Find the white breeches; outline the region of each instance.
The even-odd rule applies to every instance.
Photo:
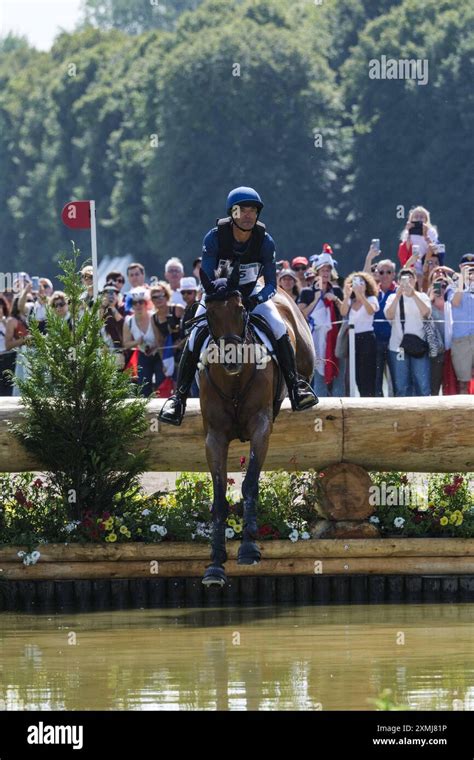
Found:
[[[263,317],[269,325],[276,339],[280,339],[287,331],[285,323],[280,315],[277,308],[271,298],[265,302],[256,306],[252,312]],[[189,338],[189,349],[193,351],[195,336],[202,323],[197,323],[191,331]],[[203,304],[205,303],[205,293],[194,315],[197,317],[205,314],[205,308]],[[263,286],[258,283],[253,290],[251,295],[255,295],[262,290]]]

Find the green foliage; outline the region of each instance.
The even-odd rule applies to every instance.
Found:
[[[203,0],[162,0],[162,2],[138,0],[85,0],[83,5],[85,22],[106,30],[111,29],[119,29],[129,34],[138,34],[158,28],[172,29],[180,15],[187,10],[195,10]]]
[[[35,455],[47,471],[51,471],[50,479],[68,509],[71,518],[78,519],[87,511],[97,514],[112,507],[115,494],[131,487],[145,468],[147,457],[145,449],[136,454],[130,452],[131,445],[138,442],[147,430],[146,413],[146,400],[138,397],[128,375],[118,370],[113,356],[105,348],[100,331],[102,326],[99,299],[90,310],[84,308],[81,301],[82,285],[77,268],[78,250],[74,247],[74,258],[61,260],[64,273],[61,277],[69,303],[71,326],[51,309],[47,310],[48,330],[46,336],[40,333],[37,323],[32,323],[32,346],[26,355],[27,379],[18,381],[25,409],[22,420],[13,430],[30,452]]]

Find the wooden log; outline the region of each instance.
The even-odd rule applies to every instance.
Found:
[[[356,465],[349,463],[339,463],[325,468],[324,476],[319,480],[321,489],[318,510],[322,517],[336,521],[353,521],[364,520],[374,513],[376,507],[369,503],[370,494],[369,490],[372,485],[372,481],[367,471]]]
[[[474,471],[474,406],[469,396],[446,396],[442,397],[370,398],[355,398],[321,399],[317,408],[294,414],[286,400],[275,424],[264,469],[323,469],[335,463],[349,462],[369,470],[389,471],[394,470],[428,472]],[[156,424],[156,416],[164,400],[153,400],[148,403],[149,431],[136,448],[148,447],[150,452],[150,469],[163,472],[180,470],[207,471],[201,414],[198,400],[190,399],[182,427]],[[12,435],[9,424],[20,420],[21,401],[15,398],[3,398],[0,402],[0,472],[15,472],[43,469],[41,463],[33,460]],[[248,445],[233,441],[230,448],[229,471],[238,471],[240,456],[248,456]]]
[[[276,579],[276,591],[277,601],[279,604],[292,603],[294,602],[295,593],[294,580],[293,576],[283,576]]]
[[[459,585],[459,581],[458,577],[450,576],[441,579],[441,598],[443,602],[456,602],[458,599]]]
[[[423,601],[437,603],[441,601],[441,579],[437,577],[423,577]]]
[[[167,579],[167,603],[173,606],[184,606],[185,598],[185,580],[181,577],[172,577]]]
[[[346,604],[350,602],[350,579],[346,576],[342,575],[338,575],[331,578],[331,582],[330,601],[333,602]]]
[[[257,603],[258,599],[258,578],[249,576],[247,577],[242,577],[240,581],[240,600],[242,603],[252,605]],[[249,568],[256,566],[248,566]]]
[[[368,580],[366,576],[356,575],[351,577],[350,581],[350,595],[351,603],[367,603],[369,598],[368,587]]]
[[[402,602],[404,598],[404,580],[403,576],[397,575],[388,576],[386,580],[387,597],[387,601],[391,602],[398,603]]]
[[[223,587],[221,596],[221,600],[223,604],[228,605],[234,605],[240,603],[240,578],[236,576],[235,577],[229,578],[227,584]],[[209,595],[204,594],[205,598]]]
[[[128,607],[130,603],[129,598],[128,580],[124,580],[122,575],[122,580],[111,580],[110,584],[111,600],[112,609],[124,609]]]
[[[474,577],[459,578],[459,592],[460,600],[464,602],[474,602]]]
[[[415,557],[419,556],[458,557],[474,557],[474,539],[454,538],[385,538],[381,539],[349,539],[307,540],[294,543],[287,540],[271,540],[256,542],[264,559],[290,559],[305,558],[309,559],[373,557]],[[129,543],[111,547],[106,544],[75,545],[51,544],[41,547],[41,557],[36,567],[48,563],[58,563],[139,561],[146,562],[166,560],[199,560],[208,561],[210,547],[206,544],[198,544],[191,542],[165,542],[156,544]],[[17,552],[25,547],[19,546],[3,546],[0,550],[0,579],[4,563],[22,564],[17,556]],[[236,541],[227,541],[227,551],[230,559],[236,559],[240,543]]]
[[[75,580],[74,590],[76,603],[76,607],[81,611],[90,611],[92,607],[92,589],[91,580],[85,579]]]
[[[381,575],[376,575],[368,578],[368,590],[369,602],[378,604],[385,601],[386,591],[385,581],[386,582],[385,576]]]
[[[379,537],[380,533],[377,527],[371,523],[365,520],[351,521],[345,520],[336,522],[335,520],[321,519],[311,526],[311,534],[314,539],[326,540],[327,539],[343,539],[347,540],[364,539],[374,539]]]
[[[22,580],[19,584],[19,608],[27,612],[31,612],[35,611],[37,606],[36,591],[36,584],[30,580]]]
[[[382,574],[400,574],[401,569],[406,574],[474,574],[474,557],[436,557],[423,556],[405,558],[401,568],[399,557],[352,558],[348,560],[336,558],[326,558],[323,562],[323,575]],[[150,578],[148,563],[134,562],[46,563],[39,563],[33,566],[26,567],[17,563],[3,563],[3,577],[7,580],[70,580],[104,578],[114,579],[141,578]],[[314,575],[314,560],[306,558],[262,560],[258,565],[243,566],[233,560],[226,562],[226,572],[228,576],[295,575]],[[165,561],[160,563],[160,578],[202,576],[206,566],[200,560]]]
[[[330,599],[330,577],[321,575],[315,575],[313,579],[313,600],[318,604],[324,605],[329,603]]]
[[[160,608],[164,606],[166,598],[166,578],[152,577],[148,581],[148,603],[151,608]]]
[[[415,576],[407,577],[405,579],[405,597],[406,601],[414,602],[418,602],[422,601],[423,587],[422,578],[414,575]]]
[[[295,602],[299,604],[309,604],[312,602],[313,592],[313,578],[310,576],[294,576]]]
[[[132,608],[142,609],[146,609],[148,605],[147,583],[146,579],[135,578],[129,580],[129,589],[131,604]]]
[[[37,606],[42,612],[52,611],[56,608],[55,589],[54,581],[37,581],[36,586]]]
[[[202,606],[203,600],[203,590],[204,588],[201,579],[197,578],[185,578],[185,598],[187,606],[193,606],[198,607]]]
[[[5,610],[10,611],[16,611],[18,608],[18,583],[14,581],[5,581],[7,580],[1,582],[1,592],[3,597]]]

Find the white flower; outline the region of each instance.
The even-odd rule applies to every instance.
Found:
[[[225,531],[225,537],[229,539],[231,539],[233,538],[235,534],[234,530],[230,527],[227,527]]]
[[[160,526],[156,525],[157,524],[152,524],[150,527],[150,531],[153,532],[158,532],[160,530]]]
[[[148,516],[151,512],[151,510],[147,509],[145,509],[140,513],[144,516]]]
[[[289,534],[289,538],[292,542],[296,542],[298,540],[299,534],[297,530],[295,529]]]
[[[164,526],[158,526],[158,530],[157,532],[163,537],[167,535],[167,528]]]
[[[31,561],[31,556],[28,554],[27,553],[23,559],[23,564],[27,566],[31,564],[34,564],[32,560]]]
[[[375,524],[381,523],[379,517],[375,516],[371,516],[369,519],[369,522]]]
[[[308,532],[304,531],[301,535],[301,539],[303,540],[307,540],[310,539],[311,536],[310,535]]]
[[[401,517],[398,517],[394,519],[394,526],[397,528],[402,528],[405,522],[405,519]]]
[[[25,557],[26,556],[26,552],[22,551],[19,551],[17,554],[18,557],[21,558]]]
[[[69,533],[70,533],[77,528],[77,523],[75,522],[71,522],[65,526],[65,530]]]
[[[30,556],[34,563],[35,563],[39,560],[40,556],[41,556],[39,551],[33,551]]]

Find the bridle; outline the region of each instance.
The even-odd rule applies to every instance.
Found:
[[[253,372],[242,390],[239,389],[231,395],[226,394],[213,379],[210,372],[208,363],[204,365],[207,379],[217,393],[225,401],[233,404],[235,416],[237,416],[238,407],[246,396],[255,378],[257,371],[257,363],[253,362]],[[225,345],[230,344],[237,346],[244,346],[249,338],[253,337],[249,320],[250,313],[246,308],[244,312],[243,327],[241,335],[233,333],[226,334],[217,338],[213,335],[207,312],[206,318],[210,339],[210,343],[217,345],[219,341]],[[190,327],[203,320],[203,314],[198,316],[186,322]],[[242,368],[236,375],[237,377],[241,374]],[[205,304],[202,304],[203,308],[206,308]]]

